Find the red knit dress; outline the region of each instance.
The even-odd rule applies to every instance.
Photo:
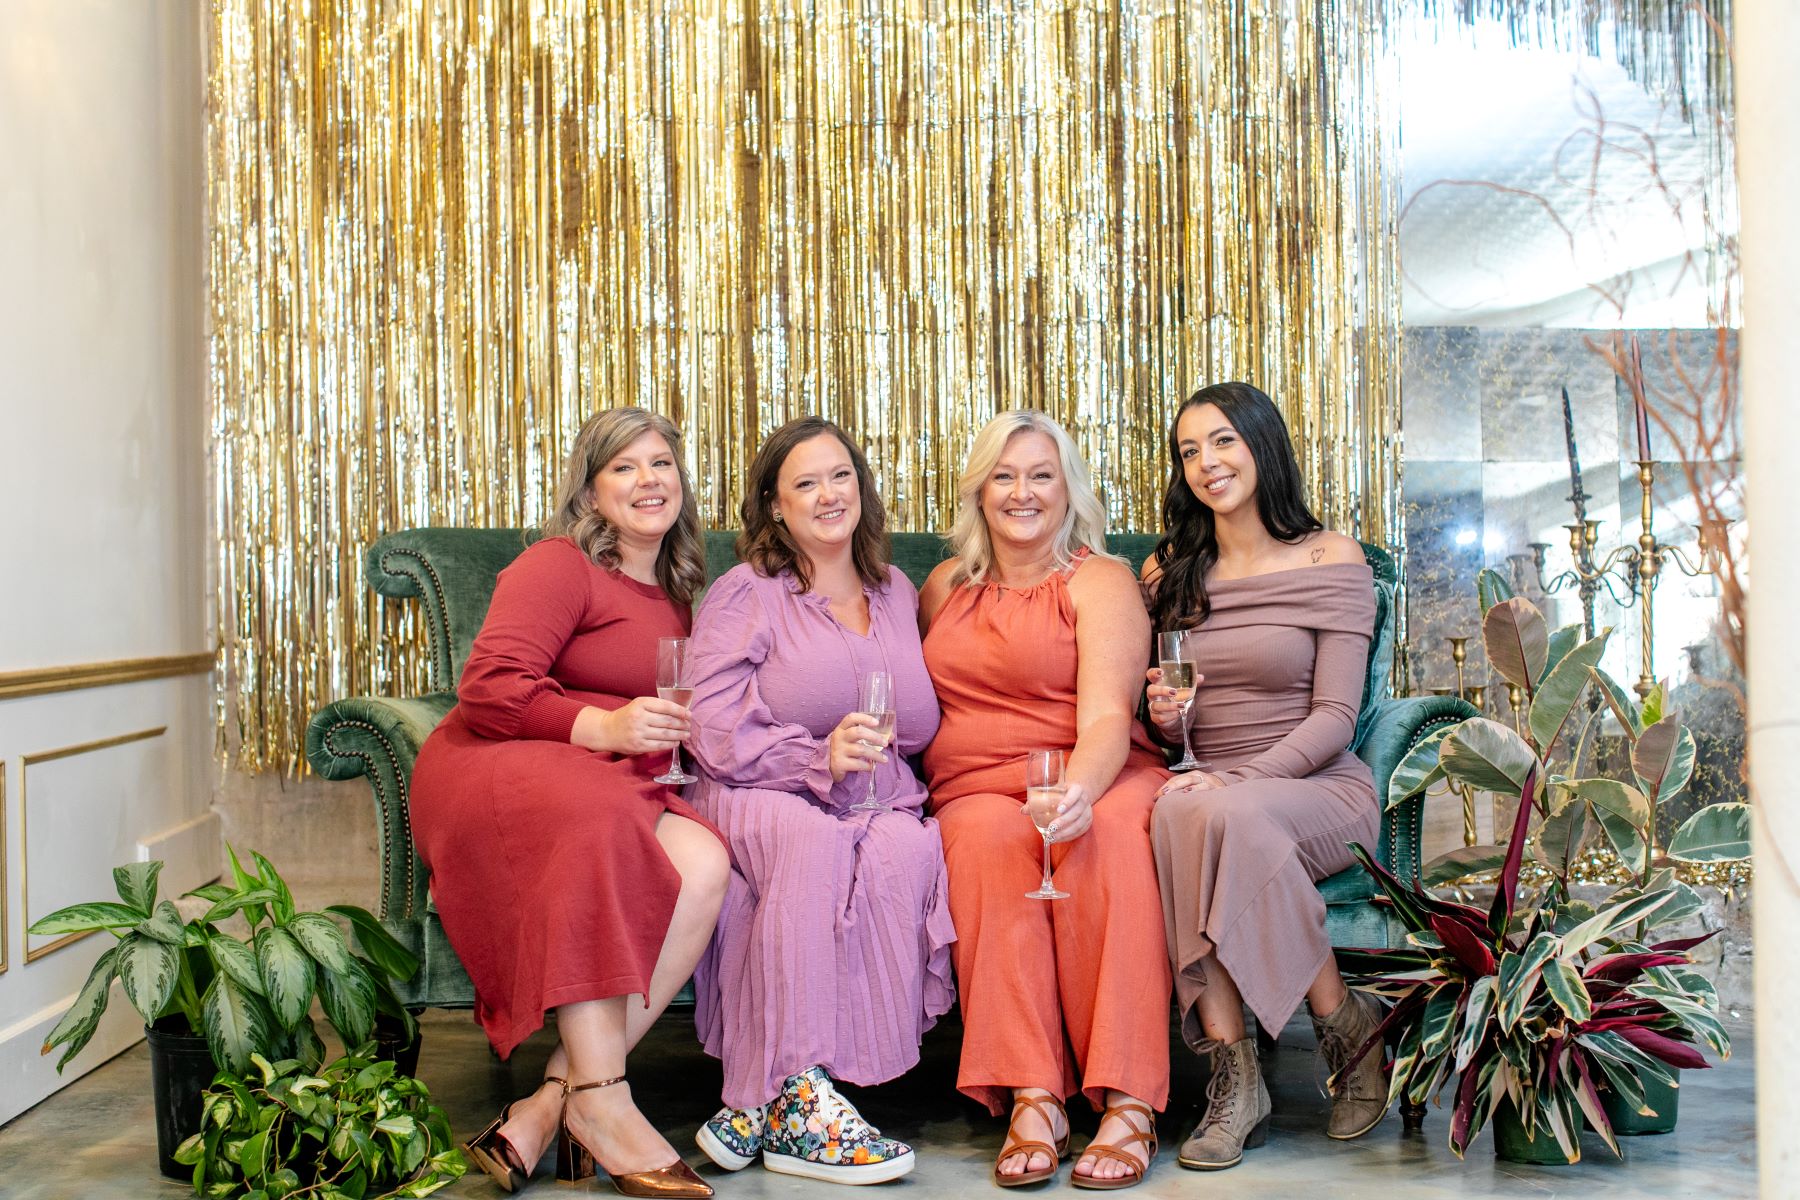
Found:
[[[502,1058],[543,1024],[545,1011],[563,1004],[646,992],[679,892],[680,878],[653,834],[662,812],[700,819],[670,788],[652,782],[667,766],[669,755],[622,756],[579,748],[568,741],[577,715],[585,705],[614,710],[636,697],[655,694],[656,639],[687,634],[691,615],[658,589],[596,566],[566,537],[538,541],[500,573],[491,605],[461,677],[457,704],[420,749],[409,793],[415,842],[432,875],[431,890],[446,933],[475,986],[475,1017]]]

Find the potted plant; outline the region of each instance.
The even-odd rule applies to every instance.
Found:
[[[372,1042],[314,1072],[296,1058],[273,1062],[253,1053],[248,1074],[221,1071],[203,1099],[202,1129],[184,1140],[174,1157],[189,1168],[196,1196],[273,1198],[303,1194],[322,1198],[425,1197],[465,1174],[467,1161],[453,1143],[447,1118],[422,1082],[397,1073],[394,1062],[376,1060]]]
[[[309,1014],[314,996],[344,1045],[357,1046],[370,1038],[379,1016],[393,1023],[405,1043],[416,1041],[416,1021],[398,1001],[389,980],[411,978],[419,963],[366,909],[338,904],[325,910],[350,921],[355,949],[331,915],[297,910],[290,890],[269,860],[253,852],[254,876],[228,846],[233,884],[212,883],[188,893],[210,905],[198,916],[185,921],[173,901],[157,898],[161,861],[131,863],[113,870],[119,901],[90,902],[61,909],[32,924],[31,934],[52,935],[105,930],[117,940],[97,960],[74,1003],[46,1039],[42,1054],[64,1045],[59,1071],[90,1041],[108,1004],[115,978],[147,1025],[156,1095],[159,1151],[164,1175],[187,1175],[172,1159],[175,1147],[199,1126],[199,1094],[215,1069],[245,1074],[254,1055],[318,1065],[325,1050]],[[220,929],[221,923],[241,914],[247,931],[235,936]]]
[[[1693,764],[1693,740],[1674,718],[1660,713],[1660,690],[1638,706],[1597,666],[1608,633],[1582,642],[1578,626],[1550,633],[1534,605],[1504,594],[1496,576],[1483,572],[1484,633],[1490,664],[1527,698],[1518,731],[1482,717],[1460,723],[1417,747],[1395,774],[1388,801],[1394,804],[1439,780],[1521,797],[1506,844],[1463,848],[1434,860],[1412,884],[1396,878],[1357,849],[1408,932],[1408,947],[1347,954],[1368,989],[1396,1001],[1383,1028],[1399,1036],[1391,1095],[1418,1104],[1457,1079],[1451,1146],[1460,1155],[1485,1122],[1495,1120],[1498,1153],[1535,1160],[1576,1161],[1583,1117],[1615,1151],[1614,1128],[1651,1114],[1658,1089],[1672,1089],[1676,1068],[1706,1066],[1696,1044],[1729,1055],[1711,982],[1692,967],[1689,952],[1705,938],[1650,940],[1653,930],[1695,915],[1699,896],[1653,860],[1656,811],[1686,788]],[[1748,855],[1747,813],[1742,805],[1712,805],[1692,815],[1669,839],[1668,858],[1712,861]],[[1637,871],[1636,880],[1595,907],[1570,894],[1570,870],[1590,841],[1604,836]],[[1604,712],[1578,704],[1588,687],[1597,686],[1631,742],[1630,780],[1578,774]],[[1432,895],[1428,887],[1497,866],[1501,875],[1488,913]],[[1527,846],[1548,881],[1527,905],[1518,895]]]

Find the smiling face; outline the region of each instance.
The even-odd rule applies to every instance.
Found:
[[[849,551],[861,517],[859,479],[849,451],[834,434],[824,432],[794,446],[782,463],[778,472],[774,511],[789,532],[797,549],[812,563]]]
[[[1219,517],[1228,515],[1248,503],[1254,504],[1257,486],[1256,462],[1246,442],[1217,405],[1206,403],[1187,408],[1177,421],[1177,451],[1181,459],[1185,481],[1196,497]]]
[[[1055,442],[1045,433],[1030,429],[1011,435],[982,488],[979,504],[993,542],[1027,550],[1049,545],[1061,529],[1069,509],[1068,487]]]
[[[597,513],[619,531],[620,539],[643,547],[658,544],[680,515],[683,498],[681,482],[674,454],[662,434],[652,430],[639,436],[595,473],[588,485],[588,499]]]

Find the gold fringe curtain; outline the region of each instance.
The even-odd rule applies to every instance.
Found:
[[[410,616],[370,595],[361,579],[361,549],[382,532],[415,525],[528,525],[544,516],[567,439],[595,407],[632,402],[668,413],[684,428],[704,518],[733,526],[741,476],[762,435],[792,416],[815,411],[839,421],[866,445],[898,529],[943,529],[953,511],[955,479],[973,432],[997,409],[1040,406],[1067,425],[1091,460],[1116,528],[1155,530],[1166,467],[1162,439],[1172,408],[1198,384],[1236,377],[1256,381],[1285,406],[1321,516],[1366,539],[1397,543],[1397,305],[1390,63],[1380,44],[1388,0],[1093,3],[747,3],[742,0],[593,0],[589,2],[213,0],[209,93],[213,422],[222,639],[221,742],[244,768],[298,770],[305,719],[332,697],[423,690]]]

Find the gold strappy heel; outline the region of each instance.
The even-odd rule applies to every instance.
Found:
[[[462,1145],[464,1153],[508,1193],[514,1192],[529,1178],[533,1164],[526,1164],[517,1150],[499,1131],[510,1119],[510,1115],[518,1100],[505,1106],[499,1116],[475,1137]],[[566,1088],[566,1079],[547,1075],[537,1090],[541,1090],[543,1083],[553,1083]]]
[[[1103,1179],[1075,1174],[1070,1181],[1077,1187],[1093,1190],[1118,1190],[1134,1186],[1145,1179],[1158,1151],[1158,1142],[1155,1127],[1155,1113],[1146,1105],[1132,1100],[1105,1108],[1101,1121],[1103,1125],[1108,1118],[1118,1116],[1123,1120],[1125,1114],[1142,1114],[1149,1126],[1141,1131],[1128,1121],[1124,1122],[1134,1131],[1128,1136],[1112,1143],[1090,1142],[1082,1153],[1082,1157],[1093,1156],[1096,1161],[1107,1159],[1127,1165],[1131,1173],[1112,1179]],[[1146,1160],[1141,1165],[1126,1149],[1141,1142],[1146,1146]]]
[[[1070,1135],[1066,1108],[1046,1092],[1043,1096],[1016,1095],[1013,1102],[1013,1111],[1009,1123],[1007,1138],[995,1160],[992,1173],[995,1184],[1001,1187],[1017,1187],[1036,1183],[1052,1178],[1057,1172],[1060,1162],[1068,1156]],[[1054,1145],[1034,1140],[1013,1140],[1012,1128],[1021,1107],[1030,1108],[1040,1116],[1052,1131],[1057,1123],[1051,1113],[1061,1115],[1064,1132]],[[1016,1154],[1026,1154],[1028,1163],[1031,1154],[1042,1154],[1052,1159],[1051,1166],[1035,1170],[1028,1169],[1017,1174],[1002,1174],[999,1164]]]
[[[606,1170],[615,1190],[628,1197],[661,1198],[692,1198],[696,1200],[713,1196],[713,1189],[678,1157],[672,1163],[655,1170],[622,1174],[615,1173],[598,1162],[599,1169]],[[566,1112],[561,1126],[558,1148],[557,1178],[559,1182],[573,1184],[592,1177],[596,1172],[597,1157],[569,1129]],[[565,1098],[575,1092],[616,1085],[627,1077],[621,1076],[578,1085],[562,1084]]]

